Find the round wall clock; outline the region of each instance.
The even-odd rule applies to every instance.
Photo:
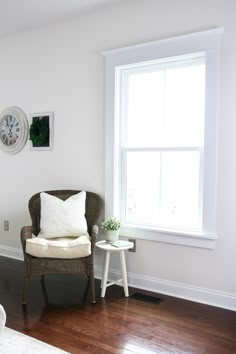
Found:
[[[0,148],[5,152],[11,154],[15,154],[21,151],[26,143],[28,138],[28,133],[29,129],[28,122],[27,118],[25,114],[20,108],[16,107],[9,107],[3,111],[0,115]]]

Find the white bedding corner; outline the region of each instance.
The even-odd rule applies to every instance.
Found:
[[[6,320],[6,314],[4,309],[2,305],[0,305],[0,335],[1,335],[5,326]]]

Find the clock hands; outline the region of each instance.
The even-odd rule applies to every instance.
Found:
[[[15,143],[19,137],[19,131],[20,131],[19,127],[19,123],[15,116],[7,115],[2,123],[0,134],[2,141],[5,145],[9,146]]]

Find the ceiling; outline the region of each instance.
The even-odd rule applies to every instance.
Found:
[[[119,0],[0,0],[0,37],[14,33],[60,21],[68,19],[89,11],[93,11],[97,8],[111,4]]]

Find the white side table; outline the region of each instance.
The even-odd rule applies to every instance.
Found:
[[[101,286],[101,298],[105,297],[106,289],[108,287],[115,284],[121,286],[123,286],[125,295],[127,298],[129,295],[127,277],[126,267],[125,256],[125,251],[129,249],[133,248],[134,245],[133,242],[128,242],[130,243],[126,246],[122,247],[115,247],[108,243],[104,240],[98,242],[96,242],[96,246],[101,249],[105,251],[104,265]],[[120,262],[121,268],[122,278],[116,281],[108,282],[107,283],[109,266],[110,257],[111,253],[119,253],[120,255]]]

